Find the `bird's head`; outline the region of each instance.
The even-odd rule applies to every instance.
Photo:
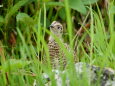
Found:
[[[62,24],[56,21],[53,21],[51,25],[50,26],[50,30],[54,35],[58,36],[62,36],[63,32],[63,28]]]

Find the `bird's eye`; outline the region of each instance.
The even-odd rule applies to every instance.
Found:
[[[61,27],[59,26],[56,28],[61,29]]]

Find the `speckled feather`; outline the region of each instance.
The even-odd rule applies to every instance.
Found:
[[[57,69],[60,68],[61,64],[63,67],[63,69],[66,65],[66,58],[63,52],[64,51],[61,51],[60,47],[56,41],[55,40],[53,41],[49,41],[48,45],[49,49],[50,56],[51,62],[51,66],[52,64],[53,69]]]
[[[51,35],[50,35],[48,44],[50,57],[51,63],[53,69],[59,69],[61,66],[61,68],[65,68],[67,63],[67,58],[64,52],[59,45]],[[51,33],[52,33],[59,38],[60,41],[64,41],[62,40],[63,28],[62,24],[56,21],[53,21],[51,25],[50,24],[50,29]],[[71,51],[71,50],[67,44],[63,42],[61,43],[64,44],[65,48],[69,51]],[[76,55],[74,52],[74,59],[76,63]]]

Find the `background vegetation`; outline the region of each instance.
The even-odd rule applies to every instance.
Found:
[[[115,69],[115,22],[114,24],[115,18],[115,4],[114,0],[0,0],[0,86],[4,86],[8,85],[15,86],[25,86],[25,85],[29,86],[33,85],[35,79],[37,83],[41,86],[43,86],[46,82],[46,81],[43,77],[43,72],[47,73],[49,76],[51,80],[53,86],[55,86],[55,82],[54,75],[50,66],[49,55],[47,45],[49,33],[50,33],[48,27],[51,23],[51,22],[55,20],[59,21],[63,24],[64,28],[64,36],[63,34],[64,41],[68,43],[77,53],[77,55],[80,60],[80,62],[83,62],[100,66],[101,68],[106,67],[110,67],[114,69]],[[72,59],[72,54],[65,49],[63,45],[60,45],[67,54],[69,65],[65,70],[67,71],[63,76],[62,74],[63,83],[64,81],[65,83],[65,77],[68,76],[70,80],[70,85],[73,86],[77,85],[80,86],[89,86],[90,84],[87,79],[87,78],[80,79],[80,80],[75,76],[75,72]],[[45,64],[42,60],[46,58],[49,62]],[[64,82],[63,85],[64,86],[65,84]],[[86,73],[83,74],[87,75]]]

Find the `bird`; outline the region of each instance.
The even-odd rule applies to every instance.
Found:
[[[56,38],[52,36],[54,35],[50,35],[49,38],[48,44],[49,52],[50,60],[52,68],[55,69],[65,68],[67,64],[67,59],[65,53],[62,51],[60,45],[59,47],[59,43],[54,39]],[[60,22],[56,21],[53,21],[49,27],[50,28],[50,32],[56,36],[62,43],[63,45],[64,43],[64,45],[67,50],[71,50],[70,49],[68,44],[63,42],[63,37],[62,39],[63,31],[63,26]]]

